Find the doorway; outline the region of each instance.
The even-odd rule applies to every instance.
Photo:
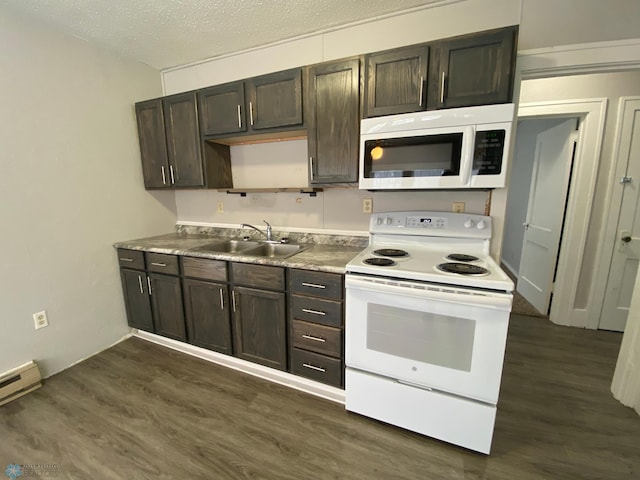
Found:
[[[572,169],[575,157],[580,119],[576,116],[557,116],[553,117],[526,117],[518,121],[511,175],[509,196],[507,202],[502,262],[516,280],[516,292],[526,300],[530,312],[545,316],[549,313],[557,271],[558,259],[566,213],[567,200],[570,189]]]

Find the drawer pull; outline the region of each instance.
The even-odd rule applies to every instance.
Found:
[[[304,335],[303,333],[302,338],[319,342],[324,343],[326,342],[326,339],[319,337],[314,336],[305,334]]]
[[[325,285],[317,284],[312,283],[302,282],[302,286],[308,287],[321,289],[325,289],[326,287]]]
[[[166,267],[167,265],[166,263],[152,262],[151,265],[156,266],[162,267]]]
[[[119,260],[125,262],[132,262],[135,261],[131,258],[120,257]]]
[[[303,308],[302,310],[303,312],[312,314],[316,315],[325,316],[326,314],[325,312],[316,310],[309,309]]]
[[[302,363],[303,367],[317,371],[324,373],[327,371],[323,368],[312,365],[307,363]]]

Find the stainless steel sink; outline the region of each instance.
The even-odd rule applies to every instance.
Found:
[[[250,241],[231,239],[233,240],[227,240],[219,241],[193,248],[192,251],[224,253],[239,253],[258,246],[262,243],[255,241]]]
[[[293,244],[265,243],[261,243],[258,247],[241,251],[242,255],[272,258],[286,258],[300,252],[305,249],[301,245]]]

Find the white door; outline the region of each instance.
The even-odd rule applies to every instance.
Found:
[[[615,236],[616,242],[610,266],[604,300],[598,328],[607,330],[624,331],[636,277],[640,255],[640,205],[638,191],[640,183],[640,99],[628,103],[623,114],[619,137],[618,163],[626,166],[626,178],[630,180],[624,187],[617,229],[609,233]],[[616,181],[624,181],[617,178]]]
[[[568,186],[576,138],[576,119],[569,119],[552,127],[538,135],[535,152],[528,207],[517,286],[517,291],[541,313],[548,314],[564,216]]]

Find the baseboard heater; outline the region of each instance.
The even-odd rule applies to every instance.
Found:
[[[37,365],[33,360],[1,374],[0,375],[0,406],[1,406],[34,390],[41,386],[41,376]]]

